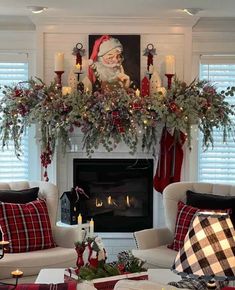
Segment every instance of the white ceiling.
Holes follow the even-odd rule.
[[[85,17],[94,18],[138,18],[167,21],[165,20],[173,19],[180,22],[185,21],[192,21],[192,17],[181,11],[184,8],[201,8],[202,10],[195,16],[193,18],[197,20],[202,17],[235,17],[235,0],[114,0],[32,0],[0,0],[0,25],[9,20],[15,19],[15,20],[23,21],[23,19],[30,19],[34,22],[49,19],[56,19],[59,21],[60,18],[66,19],[85,18]],[[27,8],[27,6],[44,6],[48,7],[48,10],[41,14],[33,15]]]

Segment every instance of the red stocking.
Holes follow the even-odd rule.
[[[174,137],[167,131],[166,127],[162,130],[162,134],[160,144],[160,149],[158,163],[156,173],[154,177],[153,184],[154,182],[154,187],[158,192],[162,192],[165,187],[170,183],[171,170],[172,156],[170,153],[170,151],[173,146],[174,141]]]
[[[172,170],[171,172],[170,183],[176,182],[180,181],[181,175],[181,171],[183,160],[184,155],[183,150],[182,148],[186,140],[186,135],[182,132],[176,132],[175,130],[174,134],[175,140],[174,145],[171,149],[172,163]]]

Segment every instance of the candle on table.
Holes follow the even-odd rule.
[[[55,66],[54,71],[64,71],[64,53],[62,52],[57,52],[55,55]]]
[[[77,222],[80,226],[82,223],[82,217],[80,213],[78,216]]]
[[[94,234],[94,221],[91,217],[90,224],[90,238],[92,238]]]
[[[17,269],[17,270],[11,272],[12,277],[15,278],[21,278],[23,276],[23,272]]]
[[[64,86],[63,88],[62,86],[62,95],[64,96],[68,94],[71,94],[72,90],[72,88],[68,86],[69,87]]]
[[[4,240],[0,241],[0,246],[5,246],[9,245],[9,241],[2,241]]]
[[[136,97],[139,97],[140,95],[140,90],[138,89],[136,89],[135,93]]]
[[[77,219],[78,225],[78,242],[82,242],[82,218],[81,214],[79,214]]]
[[[168,74],[175,74],[175,56],[171,55],[167,55],[165,58],[166,69],[165,73]]]

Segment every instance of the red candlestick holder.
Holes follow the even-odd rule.
[[[56,77],[57,75],[56,80],[57,85],[61,90],[62,86],[62,73],[63,75],[64,71],[55,71]]]
[[[165,75],[167,78],[167,84],[168,82],[167,88],[170,89],[171,89],[172,81],[172,77],[173,79],[174,74],[165,74]]]
[[[75,249],[77,253],[77,260],[76,264],[77,266],[76,273],[79,274],[80,268],[85,265],[84,264],[83,256],[86,246],[83,242],[82,244],[76,246]]]

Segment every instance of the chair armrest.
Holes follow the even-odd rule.
[[[77,240],[78,242],[78,228],[76,227],[71,227],[55,226],[54,230],[53,228],[54,237],[56,244],[61,247],[70,248],[74,248],[75,246],[74,244]]]
[[[134,236],[136,243],[137,248],[140,249],[145,249],[154,248],[162,245],[169,244],[172,242],[173,238],[172,234],[168,228],[160,228],[156,229],[148,229],[135,232],[134,231]]]

